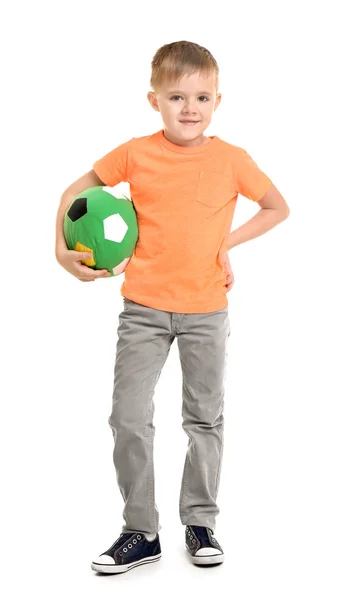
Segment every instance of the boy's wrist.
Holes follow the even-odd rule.
[[[57,239],[55,245],[55,255],[57,259],[58,257],[58,256],[66,250],[68,250],[67,244],[66,243],[64,239]]]

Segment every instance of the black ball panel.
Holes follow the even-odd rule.
[[[75,200],[71,206],[67,214],[70,219],[74,222],[81,218],[82,217],[87,213],[87,199],[86,197],[82,197]]]

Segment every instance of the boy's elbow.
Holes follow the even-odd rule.
[[[277,209],[280,216],[280,218],[282,221],[288,218],[290,214],[290,209],[286,202],[284,200],[283,206],[282,206]]]

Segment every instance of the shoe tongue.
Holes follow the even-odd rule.
[[[201,545],[209,545],[208,534],[209,531],[213,531],[211,529],[206,527],[200,526],[192,526],[193,529],[196,535],[201,543]]]
[[[134,532],[126,532],[122,534],[121,533],[120,540],[124,542],[134,535]]]
[[[125,541],[131,537],[135,535],[142,535],[140,536],[145,537],[145,534],[141,532],[125,532],[121,534],[121,540],[124,541]]]
[[[201,532],[206,533],[208,529],[210,531],[213,533],[211,529],[207,527],[203,526],[194,526],[193,524],[192,528],[196,531],[194,532],[198,531],[200,534]]]

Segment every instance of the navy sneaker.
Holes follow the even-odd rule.
[[[194,564],[203,565],[210,565],[221,563],[224,561],[224,554],[221,547],[215,538],[213,530],[207,527],[190,525],[187,525],[185,533],[186,541],[186,548],[191,555],[191,559]]]
[[[147,540],[143,532],[126,532],[121,534],[111,547],[95,559],[91,564],[91,568],[96,571],[104,573],[121,573],[129,570],[135,567],[158,561],[161,557],[161,550],[158,532],[152,541]]]

